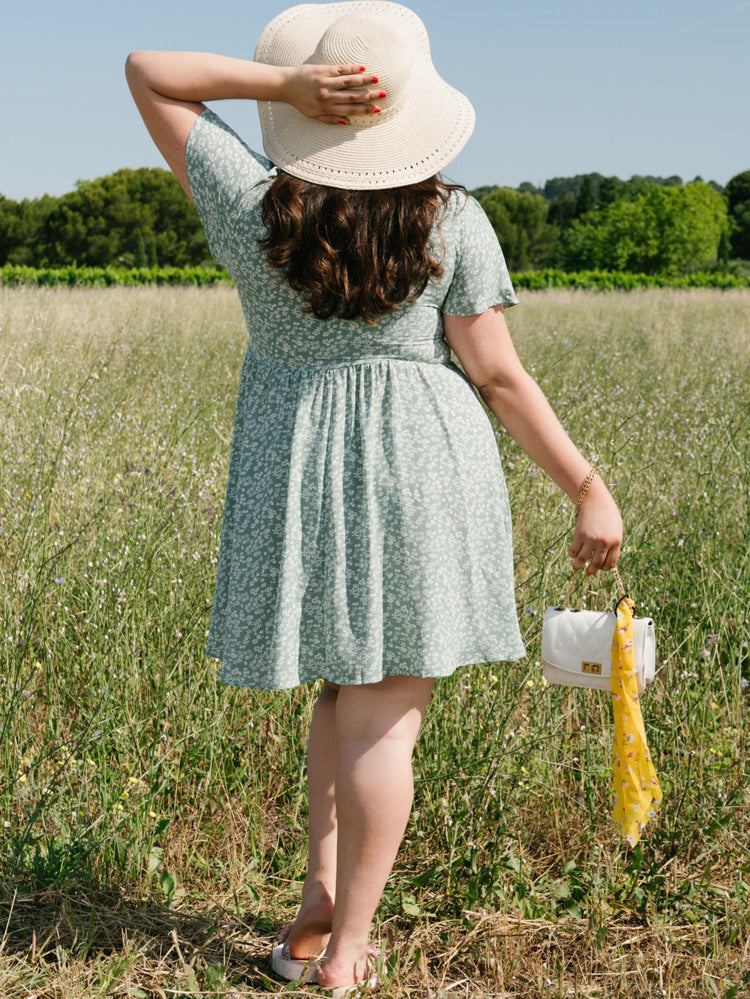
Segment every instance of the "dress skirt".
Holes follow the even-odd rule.
[[[428,678],[447,676],[461,665],[519,659],[525,654],[515,608],[511,517],[496,436],[471,383],[455,364],[378,356],[309,364],[287,364],[259,359],[249,348],[240,374],[215,590],[206,654],[222,660],[219,679],[229,684],[265,689],[283,689],[323,677],[338,684],[372,683],[394,673]]]

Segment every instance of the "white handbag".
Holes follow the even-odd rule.
[[[616,613],[573,609],[560,606],[547,608],[544,618],[542,636],[543,675],[550,683],[609,690],[612,665],[611,650],[616,620]],[[653,619],[646,617],[634,617],[634,641],[638,688],[639,693],[655,678],[655,629]],[[616,568],[614,571],[621,597],[627,595]]]

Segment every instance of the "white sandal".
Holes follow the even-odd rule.
[[[324,951],[317,958],[295,959],[291,957],[287,940],[273,948],[271,959],[272,971],[289,981],[317,984],[318,962],[323,956]],[[379,983],[378,973],[374,972],[367,979],[351,985],[336,987],[329,989],[321,988],[322,994],[331,999],[339,999],[375,988]],[[380,956],[380,949],[372,945],[368,954],[368,965],[374,965],[374,958]]]
[[[317,983],[317,967],[315,963],[322,955],[317,958],[297,959],[291,958],[288,942],[285,941],[273,948],[271,959],[271,965],[274,972],[289,981],[299,981],[303,983]]]

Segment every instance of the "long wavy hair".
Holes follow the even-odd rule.
[[[271,266],[283,271],[292,288],[303,293],[307,311],[319,318],[363,319],[368,325],[375,325],[375,317],[395,311],[403,302],[412,301],[423,292],[430,277],[442,275],[442,262],[429,255],[428,238],[453,189],[467,192],[463,186],[445,183],[438,176],[404,187],[360,191],[339,189],[311,183],[280,172],[265,194],[261,213],[268,234],[260,240]]]

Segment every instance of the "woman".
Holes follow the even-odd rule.
[[[150,134],[199,212],[214,256],[228,267],[240,294],[250,339],[239,385],[217,579],[206,653],[222,660],[221,681],[272,690],[324,678],[308,736],[309,864],[300,910],[272,956],[275,971],[343,992],[371,976],[370,925],[404,832],[412,802],[411,754],[435,680],[462,665],[518,659],[524,655],[514,604],[510,516],[496,440],[473,386],[518,443],[581,508],[569,556],[590,574],[616,565],[623,533],[619,512],[608,491],[562,429],[538,386],[522,367],[510,339],[502,308],[517,301],[495,236],[478,204],[462,190],[442,184],[436,175],[462,148],[474,127],[473,109],[433,70],[424,26],[412,12],[396,4],[367,1],[292,7],[266,26],[252,62],[202,53],[134,52],[127,58],[127,81]],[[258,101],[267,160],[252,151],[201,101],[241,97]]]

